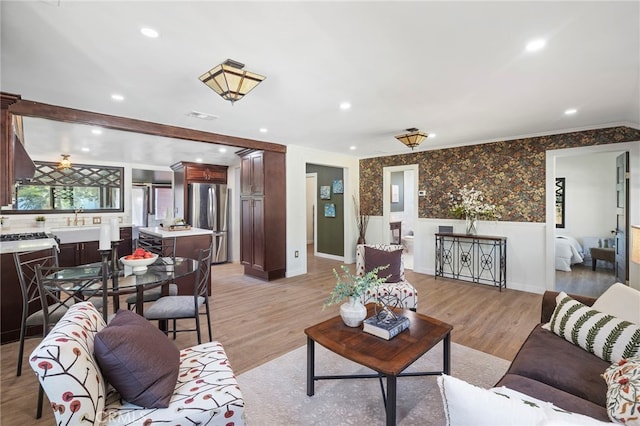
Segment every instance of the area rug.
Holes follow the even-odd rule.
[[[385,425],[385,411],[379,379],[320,380],[315,382],[315,395],[311,397],[306,396],[306,345],[242,374],[237,378],[245,400],[246,422],[250,426],[291,425]],[[397,383],[397,425],[445,425],[443,406],[435,375],[419,377],[400,377]],[[507,361],[452,342],[451,374],[477,386],[492,387],[502,376],[510,365]],[[335,354],[316,344],[316,375],[370,373],[370,370]],[[407,371],[419,371],[442,370],[442,342],[414,363]]]

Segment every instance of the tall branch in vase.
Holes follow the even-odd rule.
[[[368,224],[369,220],[369,215],[362,215],[360,210],[360,206],[357,197],[354,195],[352,195],[355,209],[356,216],[355,218],[358,231],[358,237],[357,244],[366,244],[365,237]]]

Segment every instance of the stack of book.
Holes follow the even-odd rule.
[[[374,315],[364,320],[363,331],[384,339],[389,340],[401,333],[403,331],[409,328],[410,322],[408,318],[401,315],[381,315]]]

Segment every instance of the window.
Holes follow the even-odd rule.
[[[111,211],[123,211],[123,168],[74,164],[70,169],[59,169],[56,163],[36,162],[36,170],[33,180],[16,184],[16,200],[13,209],[20,212],[41,213],[70,211],[81,208],[86,212]]]

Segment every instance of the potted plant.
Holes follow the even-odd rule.
[[[366,317],[367,312],[366,308],[361,301],[361,296],[368,290],[374,289],[379,285],[386,282],[387,277],[378,277],[378,271],[385,269],[390,265],[375,268],[361,276],[352,274],[346,265],[341,265],[342,273],[338,273],[334,268],[333,273],[336,278],[336,284],[323,305],[323,309],[331,305],[335,305],[340,303],[347,299],[349,300],[340,306],[340,314],[345,324],[350,327],[358,327]]]
[[[44,228],[45,223],[46,219],[45,216],[37,216],[35,219],[37,227],[40,228]]]
[[[457,195],[449,193],[451,205],[450,211],[456,218],[466,219],[466,234],[476,234],[476,223],[479,218],[498,219],[501,217],[500,212],[501,208],[497,207],[496,205],[485,202],[482,192],[472,187],[469,189],[466,185],[459,190]]]

